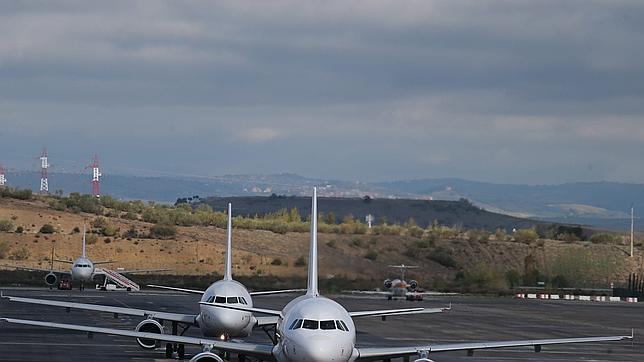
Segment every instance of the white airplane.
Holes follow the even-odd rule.
[[[99,268],[95,268],[96,265],[113,263],[113,261],[105,261],[93,262],[86,256],[86,235],[85,226],[83,227],[82,250],[82,255],[73,261],[57,259],[54,259],[54,252],[52,247],[52,252],[50,269],[45,269],[7,265],[1,265],[4,267],[8,267],[21,270],[45,272],[49,273],[45,277],[45,283],[51,288],[57,284],[60,275],[70,275],[72,281],[79,282],[79,290],[84,290],[86,282],[91,282],[95,276],[106,274]],[[59,262],[72,265],[70,271],[58,270],[54,270],[53,265],[54,262]],[[144,270],[138,271],[120,271],[120,273],[135,272],[147,272]]]
[[[298,361],[304,362],[333,361],[383,360],[400,357],[416,357],[415,362],[428,362],[429,353],[464,350],[469,354],[478,349],[527,346],[533,346],[536,352],[540,351],[542,345],[574,343],[616,341],[633,338],[633,336],[615,336],[486,342],[473,342],[427,345],[415,345],[404,347],[357,347],[355,326],[352,318],[370,315],[388,315],[420,313],[409,309],[349,312],[336,302],[319,295],[318,286],[317,247],[317,209],[316,192],[314,188],[311,218],[311,235],[307,290],[306,295],[298,297],[286,305],[281,311],[268,309],[255,308],[247,305],[199,302],[204,305],[241,312],[263,313],[277,319],[277,339],[274,344],[267,344],[224,341],[181,336],[159,335],[152,333],[125,331],[117,329],[6,318],[0,320],[9,323],[82,331],[91,334],[98,333],[138,338],[157,339],[177,343],[200,345],[203,351],[192,358],[190,362],[223,361],[214,351],[236,353],[240,356],[252,356],[261,360],[293,362]]]
[[[388,265],[389,268],[399,268],[401,273],[401,278],[387,279],[383,282],[383,290],[353,290],[343,291],[352,294],[375,295],[380,295],[384,296],[389,300],[400,298],[404,298],[411,301],[422,301],[424,296],[429,295],[444,295],[447,293],[438,293],[422,292],[418,290],[419,286],[417,280],[410,280],[408,283],[405,279],[405,271],[408,269],[420,268],[417,266],[413,266],[403,264],[399,265]]]

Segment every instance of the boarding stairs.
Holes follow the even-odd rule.
[[[129,279],[123,275],[113,270],[103,268],[102,270],[105,276],[105,286],[107,285],[108,281],[116,284],[119,288],[128,290],[133,291],[140,291],[140,286],[136,283]]]

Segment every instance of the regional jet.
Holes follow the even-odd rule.
[[[538,353],[543,345],[575,343],[617,341],[634,338],[631,336],[615,336],[504,341],[496,342],[473,342],[395,347],[356,347],[356,330],[352,318],[374,315],[380,316],[389,315],[423,313],[413,309],[404,309],[349,312],[338,303],[319,294],[318,285],[317,246],[317,204],[316,190],[314,189],[312,204],[311,231],[307,291],[305,295],[295,298],[280,311],[253,307],[249,305],[220,303],[201,301],[201,305],[239,312],[266,314],[276,319],[277,327],[276,338],[272,344],[236,342],[172,335],[162,335],[140,331],[126,331],[117,329],[17,319],[0,317],[0,321],[17,324],[81,331],[91,334],[106,334],[200,346],[203,351],[192,357],[191,362],[224,361],[216,352],[237,353],[242,362],[245,356],[251,356],[262,360],[292,362],[330,361],[385,360],[400,357],[416,357],[415,362],[428,362],[429,353],[464,350],[470,353],[478,349],[527,346],[533,346]]]

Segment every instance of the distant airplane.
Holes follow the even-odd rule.
[[[85,282],[92,282],[95,277],[99,275],[108,275],[118,277],[116,274],[128,274],[143,273],[159,271],[167,271],[167,269],[152,269],[130,270],[122,270],[114,271],[95,267],[97,265],[114,263],[114,261],[105,261],[93,262],[86,256],[86,233],[85,226],[83,226],[82,251],[81,256],[74,261],[57,259],[54,258],[54,251],[53,247],[50,262],[50,269],[46,269],[27,267],[23,267],[11,265],[0,265],[0,266],[22,270],[42,272],[48,273],[45,277],[45,283],[51,288],[56,285],[61,275],[71,276],[71,280],[79,283],[79,290],[85,290]],[[54,270],[54,262],[66,263],[71,265],[71,270]],[[126,283],[130,280],[123,277],[121,279]]]
[[[404,298],[411,301],[422,301],[425,295],[435,295],[435,293],[422,292],[418,290],[419,286],[416,280],[405,281],[405,271],[408,269],[420,268],[417,266],[413,266],[402,264],[400,265],[388,265],[389,268],[399,268],[401,273],[401,278],[392,279],[386,279],[383,283],[384,290],[356,290],[344,291],[353,294],[376,295],[382,295],[390,300],[400,298]]]
[[[428,362],[429,353],[464,350],[470,353],[477,349],[529,346],[533,346],[538,353],[543,345],[574,343],[615,341],[634,338],[631,336],[617,336],[528,340],[516,340],[496,342],[474,342],[388,347],[357,347],[355,326],[352,319],[356,317],[424,313],[423,308],[418,308],[349,312],[337,302],[319,295],[318,286],[317,247],[317,209],[316,192],[314,188],[311,218],[311,234],[307,290],[306,294],[294,299],[281,310],[262,309],[238,303],[220,303],[204,301],[199,303],[205,306],[247,313],[258,313],[268,315],[276,320],[276,332],[273,344],[234,342],[173,335],[162,335],[151,333],[126,331],[112,328],[106,328],[18,319],[0,317],[0,321],[17,324],[81,331],[93,334],[106,334],[153,340],[155,339],[173,343],[198,345],[203,351],[192,357],[191,362],[224,361],[217,353],[237,353],[242,362],[246,355],[269,361],[308,362],[326,361],[387,360],[394,358],[417,358],[416,361]],[[433,312],[441,312],[446,308],[438,308]]]

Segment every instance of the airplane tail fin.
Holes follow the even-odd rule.
[[[230,202],[228,205],[228,215],[227,232],[226,253],[225,268],[223,280],[232,280],[232,205]]]
[[[311,233],[310,246],[309,263],[308,274],[307,295],[319,296],[318,283],[317,242],[317,220],[318,216],[317,209],[317,188],[314,186],[313,191],[312,205],[311,212]]]
[[[82,257],[85,258],[86,256],[86,227],[84,223],[83,227],[83,231],[82,246]]]

